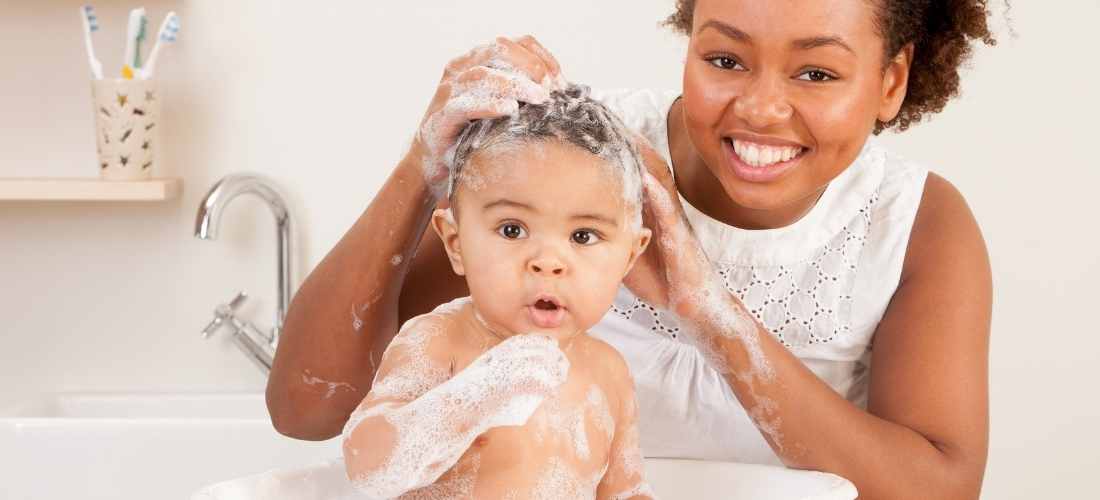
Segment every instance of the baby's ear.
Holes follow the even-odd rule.
[[[633,242],[631,255],[624,276],[630,271],[637,260],[645,251],[651,240],[652,233],[650,229],[643,227],[637,232]]]
[[[437,209],[433,212],[431,224],[442,242],[452,267],[455,273],[460,276],[464,276],[464,270],[458,233],[458,227],[450,209]]]

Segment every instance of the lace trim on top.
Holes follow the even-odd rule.
[[[756,318],[786,347],[796,349],[830,341],[851,332],[852,290],[860,257],[871,229],[872,211],[879,198],[877,190],[846,226],[828,242],[813,252],[812,257],[800,262],[772,265],[717,264],[716,268],[727,289],[738,297]],[[633,321],[669,338],[677,338],[680,328],[676,317],[644,302],[622,287],[612,306],[612,311],[625,319]]]

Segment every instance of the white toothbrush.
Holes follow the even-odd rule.
[[[81,19],[83,26],[85,43],[91,69],[94,77],[101,80],[103,77],[101,62],[95,57],[94,50],[92,43],[91,34],[99,29],[98,21],[93,8],[91,5],[86,5],[81,8]]]
[[[138,53],[140,40],[144,37],[146,18],[144,8],[138,8],[130,11],[127,27],[125,50],[123,60],[123,76],[126,78],[132,78],[134,70],[139,67],[138,60]]]
[[[162,24],[158,33],[158,38],[153,48],[143,66],[139,70],[140,78],[145,79],[150,79],[153,73],[162,42],[170,43],[176,40],[180,27],[179,16],[174,12],[169,12]]]

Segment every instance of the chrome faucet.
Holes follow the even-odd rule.
[[[240,194],[253,194],[263,199],[275,215],[277,232],[277,310],[274,325],[266,335],[249,322],[236,317],[235,312],[246,297],[245,292],[239,292],[236,297],[227,304],[221,304],[215,310],[215,317],[203,331],[203,338],[207,338],[224,323],[232,327],[235,342],[265,373],[269,373],[290,298],[290,263],[292,253],[290,219],[285,201],[269,180],[254,174],[231,174],[218,181],[210,190],[200,205],[196,219],[195,236],[205,240],[216,240],[222,214],[229,203]]]

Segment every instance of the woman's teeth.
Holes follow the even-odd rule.
[[[802,152],[803,148],[798,146],[786,147],[779,147],[769,146],[733,139],[732,144],[735,152],[742,161],[753,167],[762,167],[781,162],[787,161],[797,156]]]

